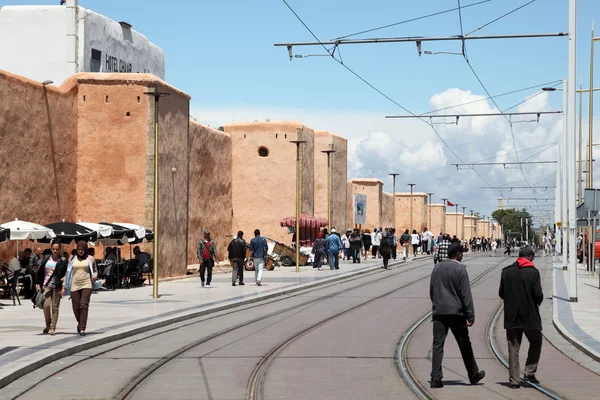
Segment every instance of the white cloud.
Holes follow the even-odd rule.
[[[429,125],[416,119],[386,119],[380,114],[355,111],[267,108],[201,108],[192,113],[203,124],[218,126],[233,122],[274,120],[298,120],[312,128],[334,132],[348,139],[349,178],[360,177],[374,177],[385,181],[385,190],[391,190],[390,172],[400,172],[396,185],[401,189],[404,183],[418,183],[414,190],[435,193],[434,202],[444,197],[488,216],[497,208],[499,193],[491,189],[480,189],[488,183],[494,187],[512,183],[518,186],[555,185],[556,164],[535,164],[518,166],[486,166],[476,167],[481,179],[474,171],[450,166],[460,162],[441,142]],[[432,122],[449,122],[453,124],[439,124],[433,125],[444,140],[464,162],[476,162],[482,160],[512,162],[516,161],[515,146],[522,151],[517,155],[520,161],[557,160],[559,147],[551,144],[561,141],[562,115],[542,115],[539,122],[530,122],[536,116],[513,116],[513,132],[504,117],[460,118],[457,125],[454,118],[437,119]],[[429,102],[431,109],[454,107],[442,112],[447,114],[470,113],[494,113],[499,111],[487,100],[456,107],[452,106],[483,99],[487,96],[452,88],[432,96]],[[549,110],[548,95],[544,93],[533,98],[512,110],[518,112]],[[517,189],[504,192],[504,197],[535,197],[531,189]],[[554,198],[554,188],[546,192],[535,190],[537,198]],[[523,201],[505,201],[505,205],[518,207]],[[600,148],[594,148],[594,158],[600,158]],[[596,187],[600,187],[600,171],[596,176]],[[584,123],[584,136],[587,137],[587,127]],[[526,201],[532,205],[536,201]],[[539,146],[546,146],[524,151]]]

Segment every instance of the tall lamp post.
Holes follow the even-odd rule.
[[[462,207],[463,211],[463,216],[462,233],[462,238],[464,241],[465,237],[465,211],[467,207],[464,206]]]
[[[336,152],[336,150],[331,149],[327,150],[324,150],[320,152],[327,154],[328,172],[327,192],[328,212],[328,233],[331,229],[332,219],[332,162],[331,157],[332,159],[332,154]]]
[[[392,219],[392,226],[390,227],[395,228],[396,226],[396,176],[400,175],[398,173],[392,173],[388,174],[391,175],[393,179],[393,198]]]
[[[296,251],[296,273],[299,273],[299,268],[300,256],[299,249],[300,251],[301,233],[300,223],[301,205],[301,187],[300,183],[301,179],[301,172],[302,174],[300,159],[300,145],[307,142],[302,140],[293,140],[289,142],[296,144],[296,209],[296,216],[295,231],[296,239],[295,243]]]
[[[409,183],[408,185],[410,186],[410,231],[412,234],[413,226],[413,187],[417,184],[413,184]]]
[[[458,217],[459,213],[458,212],[458,208],[459,204],[455,204],[455,215],[456,217],[455,222],[456,226],[455,227],[456,235],[458,238]]]
[[[427,193],[427,194],[429,198],[429,205],[428,209],[429,209],[428,227],[431,232],[432,229],[432,212],[431,208],[432,202],[432,195],[435,193]]]
[[[159,244],[160,235],[159,230],[159,147],[159,102],[161,97],[169,96],[171,94],[166,92],[161,92],[154,88],[153,90],[143,93],[146,95],[154,98],[154,171],[153,204],[153,229],[154,233],[153,244],[153,299],[158,299],[158,266]]]
[[[445,212],[444,211],[443,228],[443,234],[447,234],[447,220],[446,216],[447,204],[447,198],[443,198],[441,199],[443,202],[444,208],[443,208]]]
[[[589,112],[589,125],[588,148],[588,166],[587,181],[586,188],[593,188],[593,164],[592,160],[593,156],[592,154],[593,132],[593,105],[594,79],[593,71],[594,65],[594,46],[595,42],[600,41],[600,37],[596,38],[594,36],[594,22],[592,21],[591,45],[590,58],[590,69]]]

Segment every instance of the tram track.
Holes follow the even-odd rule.
[[[490,351],[498,361],[501,364],[508,370],[509,365],[507,359],[505,358],[496,341],[496,337],[495,333],[497,328],[498,321],[504,310],[504,305],[503,301],[500,301],[497,308],[492,315],[488,323],[486,330],[486,340]],[[563,400],[564,398],[549,389],[531,382],[527,382],[528,385],[550,398],[554,400]],[[544,270],[544,274],[547,274],[546,270]],[[542,283],[545,279],[541,279]]]
[[[271,305],[283,300],[302,296],[317,291],[380,275],[380,277],[367,282],[348,287],[323,296],[319,296],[305,302],[276,311],[212,334],[180,348],[160,359],[144,370],[127,384],[113,399],[127,399],[144,380],[167,363],[186,351],[217,338],[226,334],[283,313],[314,304],[318,302],[367,285],[371,285],[390,278],[389,272],[398,269],[403,269],[394,276],[405,275],[418,269],[432,260],[428,258],[412,262],[407,268],[402,262],[390,263],[390,270],[375,269],[367,273],[352,276],[297,292],[235,308],[225,312],[218,312],[212,315],[198,317],[182,323],[176,323],[173,327],[157,329],[155,333],[131,340],[115,346],[111,346],[107,349],[58,369],[22,392],[12,398],[19,399],[41,384],[57,376],[61,373],[87,360],[95,358],[136,343],[142,342],[148,339],[200,323],[242,312]]]
[[[407,352],[412,335],[431,317],[432,313],[430,311],[414,323],[406,332],[398,343],[397,360],[398,369],[404,380],[414,393],[419,399],[434,400],[436,397],[428,391],[416,376],[410,367],[408,360]],[[503,313],[504,306],[501,300],[488,320],[485,331],[487,345],[489,350],[494,357],[504,368],[508,370],[508,362],[502,353],[496,342],[495,333],[500,315]],[[539,385],[527,382],[527,384],[542,394],[554,400],[563,400],[564,398],[551,390]],[[502,260],[486,270],[476,278],[471,281],[471,285],[474,286],[482,281],[493,270],[506,260]]]
[[[430,311],[417,320],[404,334],[399,340],[396,353],[397,367],[400,374],[405,383],[410,387],[413,392],[419,399],[428,400],[434,400],[435,398],[424,386],[419,380],[410,366],[408,359],[408,349],[411,339],[416,331],[428,320],[432,317],[432,312]],[[491,272],[504,262],[506,262],[506,258],[502,260],[490,267],[470,281],[472,287],[484,278]]]
[[[244,322],[211,334],[184,346],[164,356],[159,356],[156,361],[136,375],[112,398],[117,399],[126,399],[131,398],[138,388],[149,377],[168,363],[187,351],[227,334],[283,313],[312,305],[319,302],[367,285],[372,285],[387,279],[404,275],[416,271],[431,262],[429,258],[413,262],[408,265],[400,263],[392,264],[390,270],[376,269],[368,273],[312,288],[293,294],[280,297],[275,300],[259,302],[251,306],[246,306],[213,316],[205,317],[200,321],[196,320],[178,324],[171,328],[163,329],[159,332],[115,346],[97,353],[91,356],[59,369],[13,398],[20,398],[35,387],[67,370],[75,365],[101,356],[132,344],[140,342],[162,334],[188,326],[255,308],[267,306],[281,300],[304,296],[318,290],[328,289],[332,287],[350,283],[354,281],[359,281],[359,283],[323,296],[318,296],[312,299]],[[378,275],[382,276],[366,282],[363,281]],[[389,273],[399,269],[393,276]]]

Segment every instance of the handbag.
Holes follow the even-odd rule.
[[[43,309],[44,300],[43,289],[38,289],[40,290],[37,290],[33,297],[31,299],[33,306],[34,310],[36,308]]]

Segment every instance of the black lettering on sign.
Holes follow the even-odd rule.
[[[128,73],[132,72],[133,68],[132,63],[107,54],[105,59],[106,63],[105,70],[104,72],[109,72]]]

